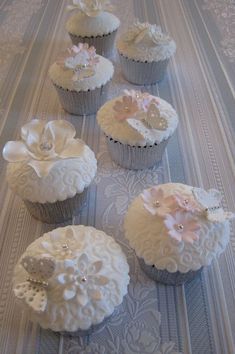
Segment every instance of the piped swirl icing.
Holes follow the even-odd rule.
[[[38,323],[44,328],[49,328],[55,331],[68,331],[73,332],[79,329],[86,330],[92,325],[100,324],[104,318],[110,316],[118,305],[120,305],[127,292],[127,288],[129,281],[128,273],[129,269],[126,258],[118,244],[110,237],[103,232],[90,227],[80,226],[66,226],[68,227],[55,229],[39,238],[30,245],[20,259],[15,268],[13,280],[13,288],[17,297],[21,299],[21,303],[29,315],[30,319]],[[28,275],[28,267],[22,264],[26,257],[30,257],[36,265],[37,261],[50,259],[55,263],[55,267],[47,279],[48,284],[45,288],[47,299],[47,303],[45,307],[39,311],[27,302],[28,289],[24,290],[20,295],[18,291],[23,283],[27,281]],[[37,274],[40,270],[39,268],[31,272],[32,276],[38,278]],[[32,293],[32,301],[36,300],[37,295]],[[40,273],[43,274],[43,267]]]
[[[170,272],[174,272],[178,271],[185,273],[191,270],[197,270],[203,266],[211,264],[212,260],[221,254],[226,247],[229,241],[229,224],[228,220],[235,215],[226,213],[221,209],[224,215],[222,220],[220,211],[219,221],[211,220],[210,213],[217,213],[216,209],[208,212],[194,196],[194,188],[186,185],[175,183],[170,183],[154,187],[145,191],[133,201],[128,210],[124,224],[125,234],[131,245],[139,257],[143,258],[147,265],[154,265],[159,269],[165,269]]]

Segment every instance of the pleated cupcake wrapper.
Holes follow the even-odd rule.
[[[114,140],[110,137],[106,136],[107,145],[111,157],[113,161],[122,167],[129,169],[143,169],[152,167],[160,162],[168,142],[170,138],[167,139],[156,145],[141,147],[143,146],[134,146],[126,145]]]
[[[199,276],[203,269],[203,267],[196,271],[191,270],[185,273],[182,273],[178,271],[173,273],[171,273],[166,270],[158,270],[155,266],[147,265],[145,264],[144,260],[138,257],[138,260],[141,268],[149,277],[150,278],[157,282],[167,285],[177,286],[189,281],[191,281],[197,277],[198,276]]]
[[[115,39],[117,31],[116,29],[115,31],[111,32],[111,33],[100,36],[96,36],[86,37],[79,36],[69,33],[71,40],[74,45],[78,45],[78,43],[88,43],[90,47],[91,46],[94,46],[96,49],[96,53],[105,57],[107,57],[111,56],[113,51]]]
[[[111,79],[105,84],[101,86],[101,87],[86,91],[80,91],[80,92],[68,90],[56,85],[57,84],[53,83],[57,91],[60,102],[65,111],[71,114],[78,115],[88,115],[95,114],[102,105],[106,102],[109,86]]]
[[[25,199],[24,202],[31,215],[37,219],[43,222],[51,224],[54,223],[61,223],[70,219],[72,219],[73,216],[78,214],[86,204],[87,194],[87,188],[82,193],[78,193],[73,197],[67,199],[63,201],[58,201],[54,203],[45,203],[31,202]]]
[[[62,331],[60,333],[65,336],[78,337],[83,337],[94,334],[94,333],[104,329],[103,328],[109,323],[110,319],[117,315],[119,311],[119,307],[117,307],[111,315],[104,319],[101,323],[96,325],[92,325],[89,329],[85,330],[78,330],[74,332]]]
[[[133,60],[126,57],[119,53],[120,61],[123,74],[126,80],[134,84],[141,85],[149,85],[154,84],[162,80],[164,77],[169,60],[169,59],[164,60],[160,61],[148,62],[142,62]]]

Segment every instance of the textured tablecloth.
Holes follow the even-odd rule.
[[[159,24],[173,36],[177,43],[178,50],[168,69],[168,75],[159,85],[145,88],[151,93],[156,94],[170,102],[179,113],[180,121],[178,131],[170,142],[161,165],[152,170],[138,172],[121,169],[110,161],[103,136],[99,130],[94,116],[79,118],[67,114],[61,109],[55,92],[47,76],[48,67],[55,59],[59,51],[69,45],[70,41],[64,27],[67,16],[65,9],[68,0],[0,0],[0,108],[1,150],[6,141],[17,139],[21,125],[35,116],[42,119],[68,119],[76,126],[77,132],[96,153],[98,161],[98,173],[94,184],[90,189],[88,206],[74,222],[94,226],[110,234],[119,242],[127,256],[131,271],[131,282],[128,295],[125,299],[118,315],[111,320],[106,327],[98,333],[82,340],[57,335],[32,324],[16,305],[11,290],[11,280],[13,268],[19,256],[32,241],[43,233],[54,228],[32,219],[20,199],[14,196],[7,187],[5,177],[6,164],[2,159],[0,168],[1,180],[0,191],[1,209],[0,220],[1,226],[0,249],[0,354],[55,354],[59,353],[74,354],[171,354],[176,352],[202,354],[235,354],[235,236],[233,227],[230,245],[220,259],[202,273],[201,277],[185,286],[175,288],[156,284],[143,274],[132,251],[123,237],[122,221],[130,201],[145,187],[158,183],[173,181],[209,188],[214,187],[220,190],[224,197],[224,207],[235,211],[235,174],[234,157],[235,103],[234,99],[235,67],[235,0],[116,0],[116,12],[122,22],[121,32],[134,18]],[[118,60],[114,54],[115,76],[109,97],[119,94],[123,88],[130,87],[121,76]]]

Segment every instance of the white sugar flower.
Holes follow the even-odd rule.
[[[80,11],[89,17],[97,17],[101,12],[106,11],[111,12],[115,8],[111,5],[109,0],[73,0],[71,5],[67,6],[68,10],[78,10]]]
[[[68,122],[64,120],[56,120],[48,122],[42,120],[34,119],[21,128],[21,141],[10,141],[5,144],[3,151],[3,155],[4,159],[11,163],[20,162],[24,162],[33,168],[39,177],[43,177],[48,175],[52,167],[61,159],[76,158],[80,156],[83,149],[83,145],[80,140],[74,138],[76,134],[75,128]]]
[[[82,306],[86,306],[90,299],[94,301],[98,301],[102,299],[102,293],[100,288],[108,283],[109,279],[99,273],[103,265],[103,261],[97,261],[90,263],[88,258],[86,254],[82,254],[78,259],[77,264],[71,260],[65,260],[64,264],[65,268],[65,273],[61,273],[57,278],[60,284],[64,285],[65,288],[63,294],[64,299],[67,301],[76,297],[77,302]]]

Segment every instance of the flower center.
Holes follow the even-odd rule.
[[[182,232],[184,228],[184,225],[182,224],[178,224],[176,225],[176,229],[178,232]]]
[[[189,201],[188,199],[185,199],[184,202],[185,205],[188,205]]]
[[[66,243],[62,245],[62,249],[64,250],[68,250],[69,248],[68,243],[67,245]]]
[[[87,279],[84,275],[81,279],[81,281],[85,283],[87,280]]]
[[[53,145],[51,142],[45,142],[47,141],[43,142],[39,145],[40,150],[43,151],[50,151],[52,149]]]
[[[153,206],[155,207],[159,207],[160,206],[160,202],[157,200],[153,202]]]

